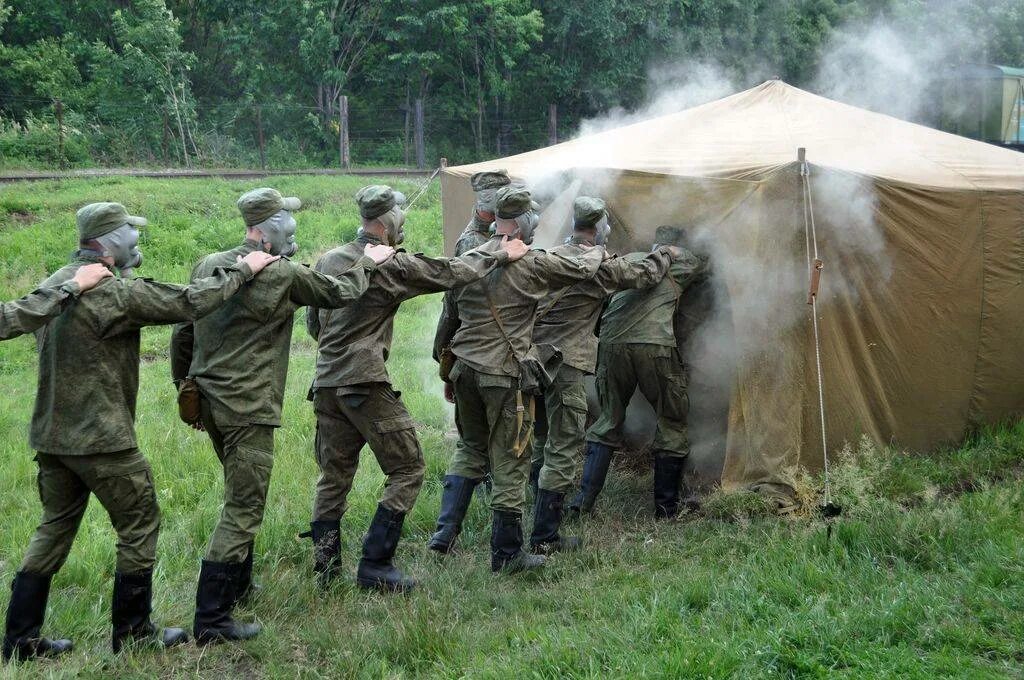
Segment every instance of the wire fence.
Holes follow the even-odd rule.
[[[265,169],[300,167],[402,166],[423,168],[434,167],[442,155],[454,163],[470,162],[532,150],[557,142],[567,123],[557,119],[557,106],[545,105],[497,119],[474,111],[462,116],[423,100],[409,106],[379,107],[363,102],[345,100],[327,108],[287,101],[220,104],[188,103],[179,107],[144,102],[127,105],[105,102],[88,105],[79,101],[6,93],[0,94],[0,167],[20,161],[63,168],[90,165],[158,164],[169,167],[259,167]]]

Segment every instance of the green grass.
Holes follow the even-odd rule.
[[[424,548],[438,508],[441,478],[451,452],[450,411],[443,401],[429,352],[439,295],[408,302],[400,311],[390,369],[417,423],[428,461],[427,482],[407,526],[397,559],[423,583],[410,597],[388,597],[360,592],[350,583],[362,536],[384,478],[367,452],[342,526],[346,579],[326,593],[312,587],[310,544],[295,537],[307,524],[316,470],[312,455],[313,416],[304,396],[313,371],[314,345],[297,329],[266,521],[258,538],[256,575],[265,588],[254,606],[239,613],[263,622],[265,632],[253,642],[200,649],[191,645],[164,653],[140,650],[114,658],[109,654],[109,603],[115,540],[103,509],[93,502],[66,567],[56,577],[44,632],[72,636],[77,649],[65,659],[0,669],[2,677],[483,677],[1021,677],[1024,658],[1024,505],[1019,490],[1024,448],[1024,424],[984,430],[958,449],[913,458],[859,442],[840,458],[834,478],[837,499],[846,510],[828,539],[823,523],[810,512],[779,520],[755,497],[714,494],[701,515],[669,523],[654,523],[649,508],[650,476],[614,471],[597,516],[578,528],[589,547],[577,555],[556,556],[540,577],[497,578],[488,571],[488,514],[475,499],[457,555],[441,563]],[[73,211],[91,200],[119,200],[152,222],[145,238],[145,275],[182,283],[199,255],[236,244],[243,230],[232,203],[253,181],[110,179],[8,185],[0,188],[0,292],[6,300],[29,290],[74,249]],[[163,514],[155,597],[157,621],[190,624],[199,559],[217,515],[222,485],[220,469],[206,439],[177,422],[166,352],[167,329],[145,331],[138,429],[142,449],[152,461]],[[29,337],[0,344],[0,582],[9,583],[39,514],[26,433],[35,388],[34,345]],[[303,197],[310,209],[300,213],[298,236],[304,260],[354,235],[357,217],[351,197],[366,178],[275,177],[280,190]],[[411,211],[409,250],[440,251],[440,210],[436,187]],[[820,480],[804,478],[800,492],[812,506]]]

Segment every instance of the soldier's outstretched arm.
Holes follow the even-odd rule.
[[[42,287],[15,301],[0,303],[0,340],[7,340],[36,330],[61,314],[70,302],[105,278],[111,277],[112,273],[103,264],[90,264],[78,268],[73,278],[59,285]]]
[[[107,336],[116,335],[127,330],[153,325],[161,325],[195,320],[212,312],[238,291],[242,285],[253,278],[268,264],[275,262],[280,258],[261,252],[252,252],[229,267],[215,269],[210,276],[195,279],[187,286],[165,283],[139,278],[123,281],[122,298],[124,302],[120,309],[110,311],[101,318],[102,334]]]
[[[575,257],[567,257],[551,253],[542,252],[527,260],[533,268],[535,275],[550,289],[566,286],[582,280],[590,279],[594,277],[606,256],[606,252],[603,246],[595,246],[590,248],[582,255]]]
[[[367,246],[365,255],[346,271],[335,277],[322,274],[306,266],[292,264],[293,274],[290,292],[291,300],[297,304],[333,309],[345,306],[360,297],[368,288],[371,274],[379,263],[385,261],[394,254],[394,249],[387,246]]]
[[[414,255],[400,254],[374,277],[374,284],[384,287],[393,299],[399,301],[425,294],[449,290],[478,281],[499,267],[519,259],[528,252],[529,247],[518,240],[508,241],[506,237],[497,251],[474,249],[454,258],[434,258],[419,254]]]
[[[650,287],[661,281],[668,271],[678,250],[667,246],[663,246],[639,259],[628,257],[613,257],[604,261],[594,279],[599,282],[610,292],[631,288],[641,289]]]

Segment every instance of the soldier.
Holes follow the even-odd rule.
[[[598,348],[595,328],[607,297],[615,291],[627,288],[649,288],[662,280],[675,255],[683,255],[679,248],[661,247],[640,258],[615,258],[605,259],[594,278],[578,282],[553,294],[551,300],[543,303],[535,323],[533,341],[538,347],[547,346],[560,352],[563,360],[552,383],[538,402],[534,446],[534,468],[538,469],[534,524],[529,543],[533,552],[542,553],[575,548],[580,545],[579,538],[559,536],[565,497],[573,485],[577,456],[584,440],[586,415],[588,408],[583,381],[585,374],[594,374]],[[574,232],[566,244],[555,248],[550,252],[567,257],[578,257],[584,253],[584,248],[605,244],[610,232],[605,204],[601,199],[582,196],[574,200]]]
[[[493,512],[491,544],[491,570],[515,571],[543,566],[544,557],[523,553],[522,519],[530,457],[524,454],[532,426],[532,398],[522,390],[528,387],[522,379],[532,377],[524,368],[532,364],[531,341],[536,307],[552,287],[559,287],[592,277],[603,260],[604,248],[596,247],[575,259],[533,250],[521,260],[493,272],[480,282],[461,288],[453,294],[460,324],[453,338],[441,337],[442,346],[450,344],[456,359],[450,375],[456,402],[456,422],[460,437],[445,480],[437,529],[427,545],[439,553],[449,552],[460,529],[474,489],[489,467],[493,478],[491,505]],[[530,243],[539,218],[527,188],[508,185],[497,192],[496,234],[480,249],[496,251],[504,235]]]
[[[230,616],[235,604],[248,596],[252,583],[253,541],[262,521],[273,461],[274,431],[280,424],[294,314],[301,305],[340,308],[358,298],[367,288],[370,272],[394,252],[388,246],[369,246],[351,269],[335,280],[286,259],[296,252],[294,211],[302,205],[298,198],[286,198],[272,188],[259,188],[245,194],[236,202],[246,226],[245,241],[234,249],[206,256],[191,273],[194,280],[247,253],[265,251],[283,258],[220,310],[196,323],[176,326],[171,343],[172,377],[179,382],[187,378],[194,380],[200,393],[200,420],[193,426],[206,431],[224,468],[225,502],[202,563],[197,590],[194,634],[199,644],[252,638],[261,630],[258,624],[239,624]]]
[[[374,271],[370,287],[357,304],[341,310],[308,309],[308,331],[319,343],[317,370],[311,393],[317,418],[316,456],[320,472],[309,535],[314,541],[314,571],[326,585],[340,569],[340,522],[363,445],[368,443],[388,481],[365,539],[356,579],[359,587],[401,592],[414,588],[415,580],[405,577],[392,563],[406,513],[411,510],[423,481],[424,461],[411,417],[390,382],[385,363],[390,352],[394,319],[401,302],[419,295],[441,291],[476,281],[498,266],[522,257],[529,248],[519,240],[503,240],[498,251],[473,250],[456,259],[433,258],[401,251]],[[336,277],[349,270],[360,258],[367,244],[400,245],[404,239],[404,213],[399,206],[404,197],[385,186],[368,186],[355,195],[363,222],[355,240],[328,252],[316,265],[316,270]]]
[[[471,186],[476,195],[476,201],[472,218],[456,242],[455,255],[459,256],[486,243],[491,237],[490,229],[495,217],[497,191],[511,182],[505,170],[477,172],[470,177]],[[442,311],[438,324],[433,352],[434,361],[441,362],[442,355],[451,350],[445,343],[449,342],[458,329],[459,321],[451,291],[443,296]],[[445,380],[445,399],[451,403],[455,403],[451,383]]]
[[[205,315],[221,304],[274,258],[258,253],[210,272],[210,276],[185,287],[138,278],[129,279],[124,276],[141,263],[137,227],[145,225],[145,219],[132,216],[118,203],[91,203],[77,212],[80,249],[70,264],[57,271],[41,285],[75,294],[75,288],[95,275],[92,263],[119,270],[123,278],[103,281],[38,332],[39,376],[29,443],[37,452],[38,486],[44,518],[34,534],[13,583],[3,646],[4,659],[61,654],[73,648],[70,640],[52,640],[40,637],[51,581],[67,557],[92,492],[107,511],[118,537],[111,616],[113,651],[118,652],[125,643],[149,638],[170,647],[188,640],[182,628],[166,628],[160,636],[150,620],[153,570],[160,519],[149,463],[137,447],[134,426],[139,367],[140,330],[143,326],[173,323]]]
[[[677,348],[674,325],[678,301],[688,286],[707,272],[707,262],[687,251],[686,231],[677,227],[663,226],[656,229],[655,244],[678,245],[684,251],[673,263],[664,279],[653,288],[620,292],[613,296],[601,319],[596,382],[600,405],[600,415],[587,434],[586,452],[581,491],[570,501],[570,511],[590,512],[604,484],[613,450],[623,445],[622,430],[627,405],[638,386],[657,413],[657,428],[654,440],[654,500],[656,518],[671,518],[678,513],[682,473],[689,446],[687,431],[688,396],[686,372]]]

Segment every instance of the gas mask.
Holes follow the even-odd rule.
[[[113,266],[118,269],[123,278],[130,277],[133,269],[141,266],[143,259],[142,254],[138,248],[139,232],[137,228],[129,224],[125,224],[115,230],[95,239],[101,247],[101,256],[114,258]]]
[[[514,218],[514,220],[519,230],[520,239],[527,245],[532,244],[534,237],[534,233],[540,221],[540,214],[534,209],[532,209]]]
[[[482,189],[476,193],[476,200],[475,209],[478,215],[482,215],[481,220],[485,219],[489,215],[493,221],[493,216],[496,210],[496,198],[497,188],[493,189]]]
[[[280,255],[288,258],[297,252],[298,246],[295,239],[296,223],[290,212],[286,210],[281,210],[263,222],[255,225],[251,228],[261,231],[260,248],[266,251],[269,244],[269,254],[274,255]]]
[[[405,234],[403,226],[406,218],[405,212],[401,208],[396,205],[387,212],[376,218],[384,227],[386,235],[388,241],[388,245],[397,246],[404,242]]]

